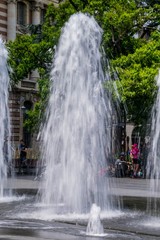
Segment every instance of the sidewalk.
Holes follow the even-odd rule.
[[[159,188],[159,192],[155,193],[154,194],[153,187],[151,184],[151,181],[150,179],[142,179],[122,178],[115,178],[111,184],[112,188],[111,189],[111,194],[120,196],[139,197],[155,197],[156,194],[156,197],[160,198],[160,190]],[[160,185],[160,179],[159,181],[159,187]],[[154,180],[151,180],[153,181],[152,183],[154,183]],[[152,188],[152,192],[151,190]]]
[[[155,194],[153,191],[150,191],[150,179],[142,179],[122,178],[115,178],[111,177],[113,178],[109,178],[110,190],[110,194],[113,195],[121,196],[138,197],[155,197],[156,194],[156,197],[160,198],[160,189],[159,192]],[[5,182],[4,187],[4,188],[18,190],[22,192],[25,190],[34,190],[35,193],[39,188],[43,188],[42,182],[40,181],[34,180],[36,176],[16,176],[14,179],[10,178]],[[160,185],[160,179],[159,181],[159,187]]]
[[[35,176],[16,176],[13,178],[8,178],[6,182],[5,180],[4,187],[4,188],[13,189],[38,189],[39,187],[39,181],[34,181]]]

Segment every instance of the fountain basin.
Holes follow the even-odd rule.
[[[84,239],[90,240],[103,239],[103,237],[97,236],[96,237],[90,236],[86,236],[86,228],[89,216],[77,216],[75,219],[74,216],[57,216],[54,218],[46,216],[46,219],[37,214],[43,209],[43,206],[38,206],[36,202],[36,196],[40,182],[38,181],[34,181],[34,176],[18,176],[17,178],[8,180],[5,184],[6,189],[12,188],[14,193],[19,199],[19,200],[6,203],[0,202],[0,234],[3,239],[25,239],[23,240],[54,239],[61,240],[66,239],[71,240],[69,239],[79,240]],[[121,191],[121,196],[123,200],[123,210],[111,213],[102,213],[101,217],[104,228],[104,233],[106,234],[105,239],[129,239],[147,239],[145,240],[154,239],[159,239],[160,235],[160,223],[158,218],[150,217],[146,211],[147,201],[147,197],[149,193],[148,187],[149,179],[115,179],[115,184],[113,187],[111,195],[116,197],[116,195]],[[142,198],[142,191],[144,195]],[[23,196],[25,198],[19,198]]]

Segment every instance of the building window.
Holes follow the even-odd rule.
[[[26,25],[27,19],[27,8],[26,4],[22,2],[18,2],[17,5],[17,24],[22,25]]]

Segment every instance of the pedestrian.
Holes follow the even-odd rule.
[[[20,141],[19,148],[20,156],[19,169],[19,173],[21,173],[21,169],[24,164],[25,160],[26,160],[27,150],[26,146],[22,138]]]
[[[136,179],[139,168],[139,151],[138,146],[135,142],[135,144],[133,144],[130,152],[130,156],[132,160],[133,168],[133,177],[135,177]]]

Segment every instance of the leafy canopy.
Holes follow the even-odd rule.
[[[113,71],[118,73],[119,80],[117,80],[118,88],[122,97],[122,101],[128,106],[128,113],[132,120],[138,124],[147,119],[156,91],[156,87],[155,76],[159,67],[160,59],[160,37],[157,27],[160,23],[160,6],[158,1],[148,0],[144,1],[136,0],[107,0],[66,0],[57,7],[52,4],[48,6],[44,24],[36,26],[27,26],[25,35],[18,35],[14,42],[8,42],[9,56],[9,62],[13,70],[11,74],[12,83],[15,84],[37,68],[40,76],[38,81],[39,87],[39,102],[35,104],[35,109],[29,113],[30,118],[26,124],[32,130],[35,124],[42,119],[44,110],[47,102],[47,98],[49,91],[49,75],[56,46],[62,29],[65,23],[71,15],[77,12],[89,13],[95,18],[103,30],[103,36],[102,43],[105,51],[110,61]]]

